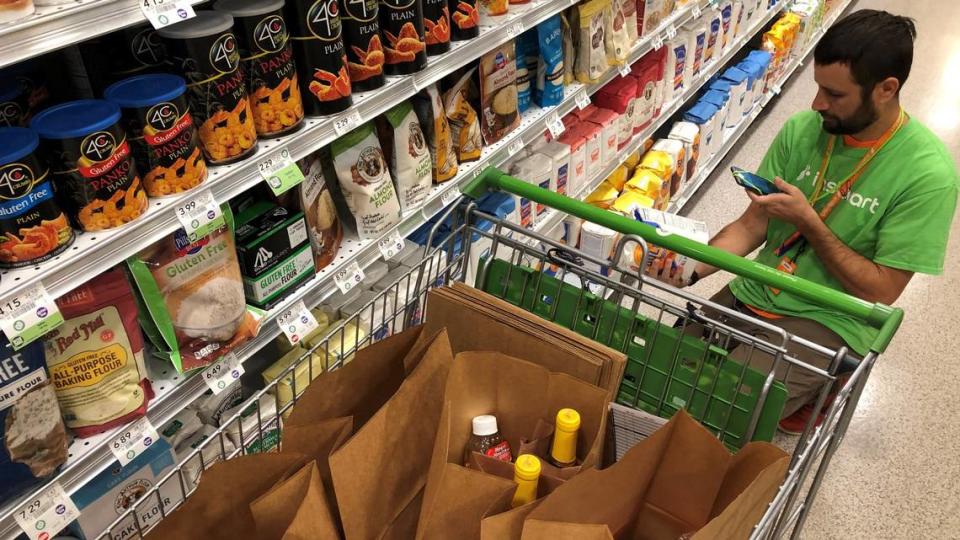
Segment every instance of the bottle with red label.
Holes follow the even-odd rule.
[[[477,452],[492,458],[508,462],[512,462],[512,453],[508,442],[503,439],[499,431],[496,417],[492,415],[483,415],[472,418],[472,435],[466,447],[465,463],[469,462],[470,452]]]

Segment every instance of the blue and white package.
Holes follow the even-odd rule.
[[[537,59],[538,55],[537,32],[532,29],[520,35],[516,42],[516,82],[518,98],[518,109],[521,114],[529,108],[532,101],[534,84],[537,74]]]
[[[17,351],[13,350],[5,338],[0,334],[0,433],[0,502],[13,497],[40,481],[55,474],[67,458],[67,435],[61,416],[53,384],[48,380],[42,342],[37,341]]]
[[[715,120],[717,116],[718,108],[712,104],[700,101],[683,114],[683,120],[698,125],[700,129],[701,147],[701,159],[705,160],[714,154],[719,145],[722,131],[722,126],[718,129],[718,124]]]
[[[563,53],[562,25],[559,15],[554,15],[539,24],[536,29],[539,46],[539,51],[534,100],[539,107],[553,106],[558,104],[564,99],[563,72],[564,74]]]
[[[749,76],[743,71],[735,67],[731,67],[724,71],[723,80],[730,81],[730,109],[727,120],[725,124],[726,127],[734,127],[740,123],[743,116],[749,115],[749,109],[745,104],[748,92],[747,89]],[[750,98],[752,103],[752,94]]]

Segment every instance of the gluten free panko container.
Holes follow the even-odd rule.
[[[159,197],[177,194],[200,185],[207,178],[207,168],[201,152],[198,135],[185,98],[186,85],[183,79],[177,76],[164,74],[153,74],[132,77],[116,83],[106,89],[105,98],[121,107],[121,118],[129,138],[137,168],[143,175],[143,183],[149,197]]]
[[[257,145],[257,133],[247,92],[237,39],[233,31],[234,21],[232,16],[223,12],[199,11],[196,17],[161,29],[159,33],[164,40],[169,56],[187,82],[190,111],[197,122],[203,150],[208,162],[213,165],[235,162],[253,153]]]
[[[120,108],[116,104],[103,100],[77,100],[46,109],[33,118],[30,126],[39,134],[41,154],[51,169],[58,201],[76,228],[89,232],[120,227],[136,219],[145,213],[149,202],[134,163],[131,148],[122,125]]]
[[[27,266],[52,258],[68,247],[74,239],[74,234],[64,214],[54,199],[54,192],[47,168],[35,154],[40,140],[34,131],[24,128],[0,128],[0,235],[0,268],[13,268]]]

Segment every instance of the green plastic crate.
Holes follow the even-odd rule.
[[[478,288],[542,317],[627,354],[628,362],[616,402],[668,418],[683,408],[719,436],[728,447],[735,450],[743,446],[750,419],[758,403],[766,376],[729,358],[726,350],[710,345],[695,337],[681,335],[679,330],[634,312],[530,267],[512,265],[500,258],[481,262],[490,264],[485,283],[476,283]],[[787,390],[781,382],[775,381],[768,392],[752,440],[771,441],[787,398]]]

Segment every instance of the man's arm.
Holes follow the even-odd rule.
[[[728,224],[722,229],[710,240],[709,245],[740,256],[745,256],[753,251],[765,242],[767,232],[768,218],[759,205],[755,203],[751,203],[744,213],[736,220]],[[716,272],[717,268],[713,267],[701,262],[697,264],[696,272],[698,279]]]
[[[794,224],[807,241],[827,270],[839,280],[848,293],[867,301],[891,304],[899,297],[912,277],[913,272],[880,265],[852,250],[835,236],[821,219],[799,189],[777,178],[774,182],[783,193],[761,196],[749,193],[750,199],[768,216]]]

